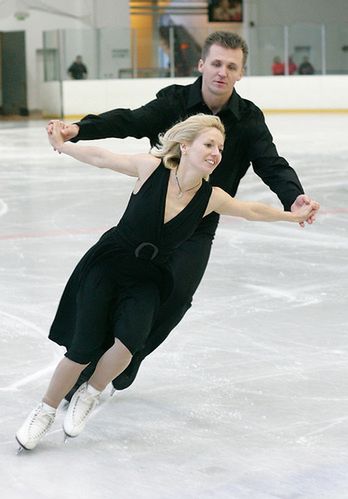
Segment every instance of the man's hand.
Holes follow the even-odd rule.
[[[64,141],[68,141],[77,136],[79,132],[79,126],[76,124],[66,124],[62,121],[58,120],[51,120],[48,124],[46,129],[48,134],[51,135],[53,131],[53,127],[54,123],[59,123],[60,131],[62,137],[63,137]]]
[[[308,195],[303,194],[298,196],[294,202],[291,207],[291,212],[298,212],[304,204],[305,205],[311,205],[312,209],[310,216],[306,219],[307,224],[311,224],[316,220],[316,216],[318,212],[320,207],[319,203],[311,199]],[[304,227],[304,222],[301,222],[299,226]]]

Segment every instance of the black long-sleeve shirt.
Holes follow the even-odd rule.
[[[286,210],[289,210],[296,197],[304,192],[300,182],[295,172],[284,158],[279,156],[261,110],[251,101],[241,98],[234,89],[231,97],[225,107],[217,114],[224,124],[226,131],[226,137],[222,160],[211,176],[211,183],[222,188],[234,197],[241,180],[251,164],[255,172],[270,188],[278,197]],[[159,91],[155,99],[141,107],[134,110],[120,108],[97,115],[88,115],[79,122],[80,131],[74,141],[106,138],[111,137],[119,138],[132,137],[139,138],[148,137],[152,146],[157,143],[159,134],[163,133],[175,123],[197,113],[213,114],[201,97],[201,76],[191,85],[171,85]]]

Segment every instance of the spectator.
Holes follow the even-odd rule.
[[[306,55],[303,59],[303,60],[299,67],[298,72],[299,74],[304,75],[311,75],[315,73],[315,70],[313,66],[309,61],[309,59]]]
[[[272,67],[272,74],[275,75],[284,75],[284,63],[282,62],[281,61],[280,57],[276,56],[278,57],[274,57]]]
[[[78,80],[82,79],[86,79],[88,73],[86,65],[82,62],[82,56],[78,55],[73,63],[72,63],[68,69],[68,74],[72,77],[70,78]]]
[[[291,75],[295,74],[296,70],[297,70],[297,66],[293,60],[292,56],[290,56],[288,60],[288,74]]]

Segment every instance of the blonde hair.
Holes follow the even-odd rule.
[[[225,139],[225,129],[219,117],[213,115],[197,114],[177,123],[163,134],[159,135],[159,145],[151,149],[151,153],[158,158],[163,158],[163,162],[166,168],[173,169],[178,167],[181,157],[181,151],[180,146],[183,142],[192,143],[206,128],[215,128],[219,130]]]

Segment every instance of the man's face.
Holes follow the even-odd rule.
[[[239,48],[235,49],[225,48],[215,44],[210,47],[210,50],[204,61],[201,59],[198,65],[198,69],[203,78],[202,91],[218,96],[229,98],[232,92],[235,83],[241,79],[243,75],[243,54],[242,49]]]

